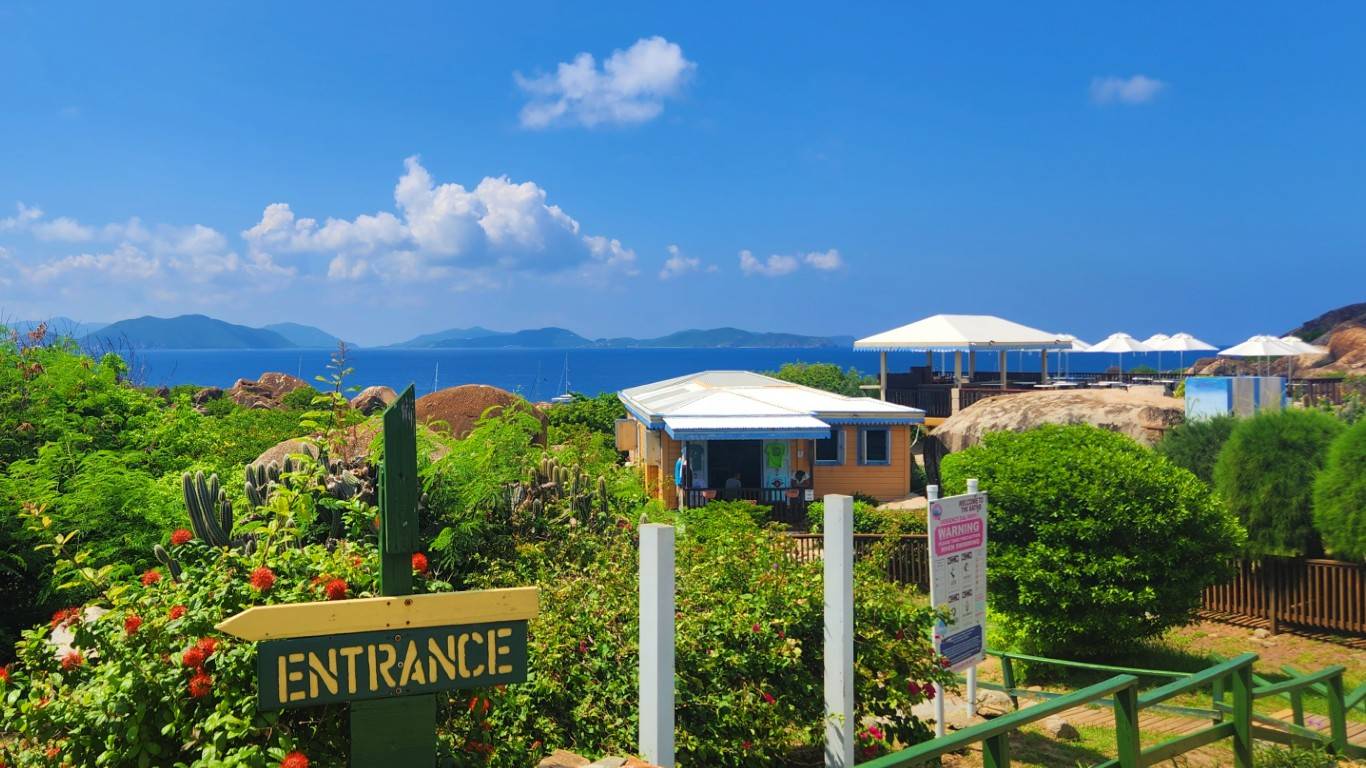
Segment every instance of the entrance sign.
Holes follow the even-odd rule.
[[[528,673],[527,626],[538,610],[538,591],[535,587],[412,595],[412,556],[418,547],[415,393],[412,384],[383,413],[384,460],[379,472],[380,597],[315,603],[256,606],[219,623],[218,630],[258,644],[258,703],[263,711],[350,701],[351,768],[384,768],[436,763],[436,691],[524,682]]]
[[[527,621],[431,628],[298,638],[261,643],[258,656],[259,709],[266,710],[304,707],[336,702],[384,698],[525,681],[527,669]]]
[[[930,582],[931,604],[949,614],[948,621],[937,621],[934,632],[934,648],[949,660],[950,670],[959,671],[984,662],[986,649],[987,499],[986,493],[969,493],[930,501],[928,519],[930,554]]]

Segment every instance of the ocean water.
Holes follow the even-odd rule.
[[[534,401],[548,399],[568,389],[592,395],[710,369],[776,370],[784,362],[823,362],[876,374],[879,354],[846,348],[646,349],[506,349],[484,350],[448,349],[356,349],[349,350],[347,364],[355,370],[347,382],[356,386],[386,385],[398,390],[414,382],[418,396],[441,388],[470,383],[487,384],[517,392]],[[127,354],[134,381],[151,386],[189,384],[229,388],[238,378],[254,378],[269,370],[297,375],[308,381],[324,373],[333,349],[291,349],[287,350],[140,350]],[[1070,353],[1062,365],[1076,372],[1101,371],[1118,363],[1116,354]],[[924,364],[924,353],[889,353],[889,370],[897,371]],[[1008,370],[1039,371],[1039,354],[1010,352]],[[1158,366],[1157,354],[1124,354],[1125,370],[1141,365]],[[979,354],[979,371],[995,371],[996,355]],[[952,368],[952,355],[935,354],[936,367]],[[1177,354],[1163,353],[1162,366],[1175,367]],[[1058,355],[1050,354],[1049,373],[1059,372]],[[1184,361],[1189,365],[1198,355],[1187,354]]]

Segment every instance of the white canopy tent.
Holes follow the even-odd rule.
[[[1099,353],[1117,353],[1119,357],[1120,374],[1123,375],[1123,353],[1128,352],[1148,352],[1152,349],[1126,333],[1118,332],[1112,334],[1105,339],[1090,347],[1088,352]]]
[[[885,400],[887,375],[886,356],[887,351],[924,351],[932,354],[936,350],[954,351],[955,381],[962,381],[962,352],[967,351],[970,357],[970,367],[975,369],[974,356],[976,351],[993,350],[999,352],[1002,387],[1006,382],[1006,350],[1038,350],[1045,351],[1042,374],[1046,378],[1046,350],[1067,349],[1072,345],[1058,335],[990,315],[966,315],[938,314],[897,328],[860,339],[853,344],[855,349],[880,351],[880,396]]]

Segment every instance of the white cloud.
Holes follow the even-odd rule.
[[[593,56],[586,52],[578,54],[571,62],[561,62],[554,73],[530,78],[515,73],[516,84],[531,98],[519,114],[523,127],[536,129],[545,128],[557,123],[569,123],[592,127],[601,125],[642,123],[657,117],[663,110],[665,100],[678,94],[696,68],[696,63],[685,58],[680,46],[660,36],[638,39],[629,49],[614,51],[599,68]]]
[[[43,211],[36,207],[27,206],[21,202],[16,203],[17,212],[15,216],[0,219],[0,232],[7,231],[14,231],[27,229],[31,223],[43,217]]]
[[[29,226],[32,232],[39,240],[65,242],[85,242],[94,238],[94,231],[91,227],[81,224],[74,219],[65,216],[50,220],[36,220]]]
[[[680,248],[676,245],[668,245],[667,249],[670,254],[659,274],[660,279],[667,280],[701,269],[701,260],[696,257],[689,257],[682,254]]]
[[[1091,100],[1097,104],[1106,104],[1117,103],[1133,105],[1148,103],[1153,100],[1167,87],[1167,83],[1141,74],[1137,74],[1127,78],[1110,76],[1093,78],[1090,87]]]
[[[157,276],[161,270],[161,263],[159,259],[130,244],[123,244],[111,251],[93,254],[87,253],[73,255],[42,263],[28,271],[29,278],[36,282],[47,283],[75,272],[80,276],[96,273],[112,279],[146,280]]]
[[[273,203],[264,209],[261,220],[242,233],[254,252],[331,254],[326,274],[335,279],[356,279],[365,270],[392,270],[413,280],[448,275],[447,268],[558,271],[580,266],[635,274],[636,253],[614,238],[581,234],[579,223],[547,199],[546,191],[533,182],[514,182],[506,177],[485,177],[471,190],[455,182],[437,183],[417,157],[409,157],[393,192],[398,215],[389,212],[361,215],[352,220],[329,218],[322,226],[313,218],[298,218],[287,203]],[[361,255],[382,257],[360,260]]]
[[[776,277],[789,274],[799,269],[799,262],[795,257],[775,254],[771,255],[764,261],[760,261],[748,250],[742,250],[739,254],[739,261],[741,270],[746,276],[755,275],[770,277]]]
[[[808,253],[803,257],[803,261],[808,265],[818,270],[831,271],[839,269],[844,265],[841,255],[837,249],[830,249],[824,252],[812,252]]]

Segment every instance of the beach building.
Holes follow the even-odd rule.
[[[650,494],[674,509],[679,503],[698,507],[714,499],[749,500],[772,506],[780,520],[804,515],[806,502],[830,493],[862,493],[887,501],[910,493],[913,458],[911,454],[912,427],[925,421],[921,410],[869,397],[848,397],[745,371],[705,371],[619,391],[618,395],[630,415],[617,423],[617,449],[629,452],[630,462],[642,471]],[[686,467],[677,466],[680,457],[687,455]],[[682,475],[682,493],[674,479]]]

